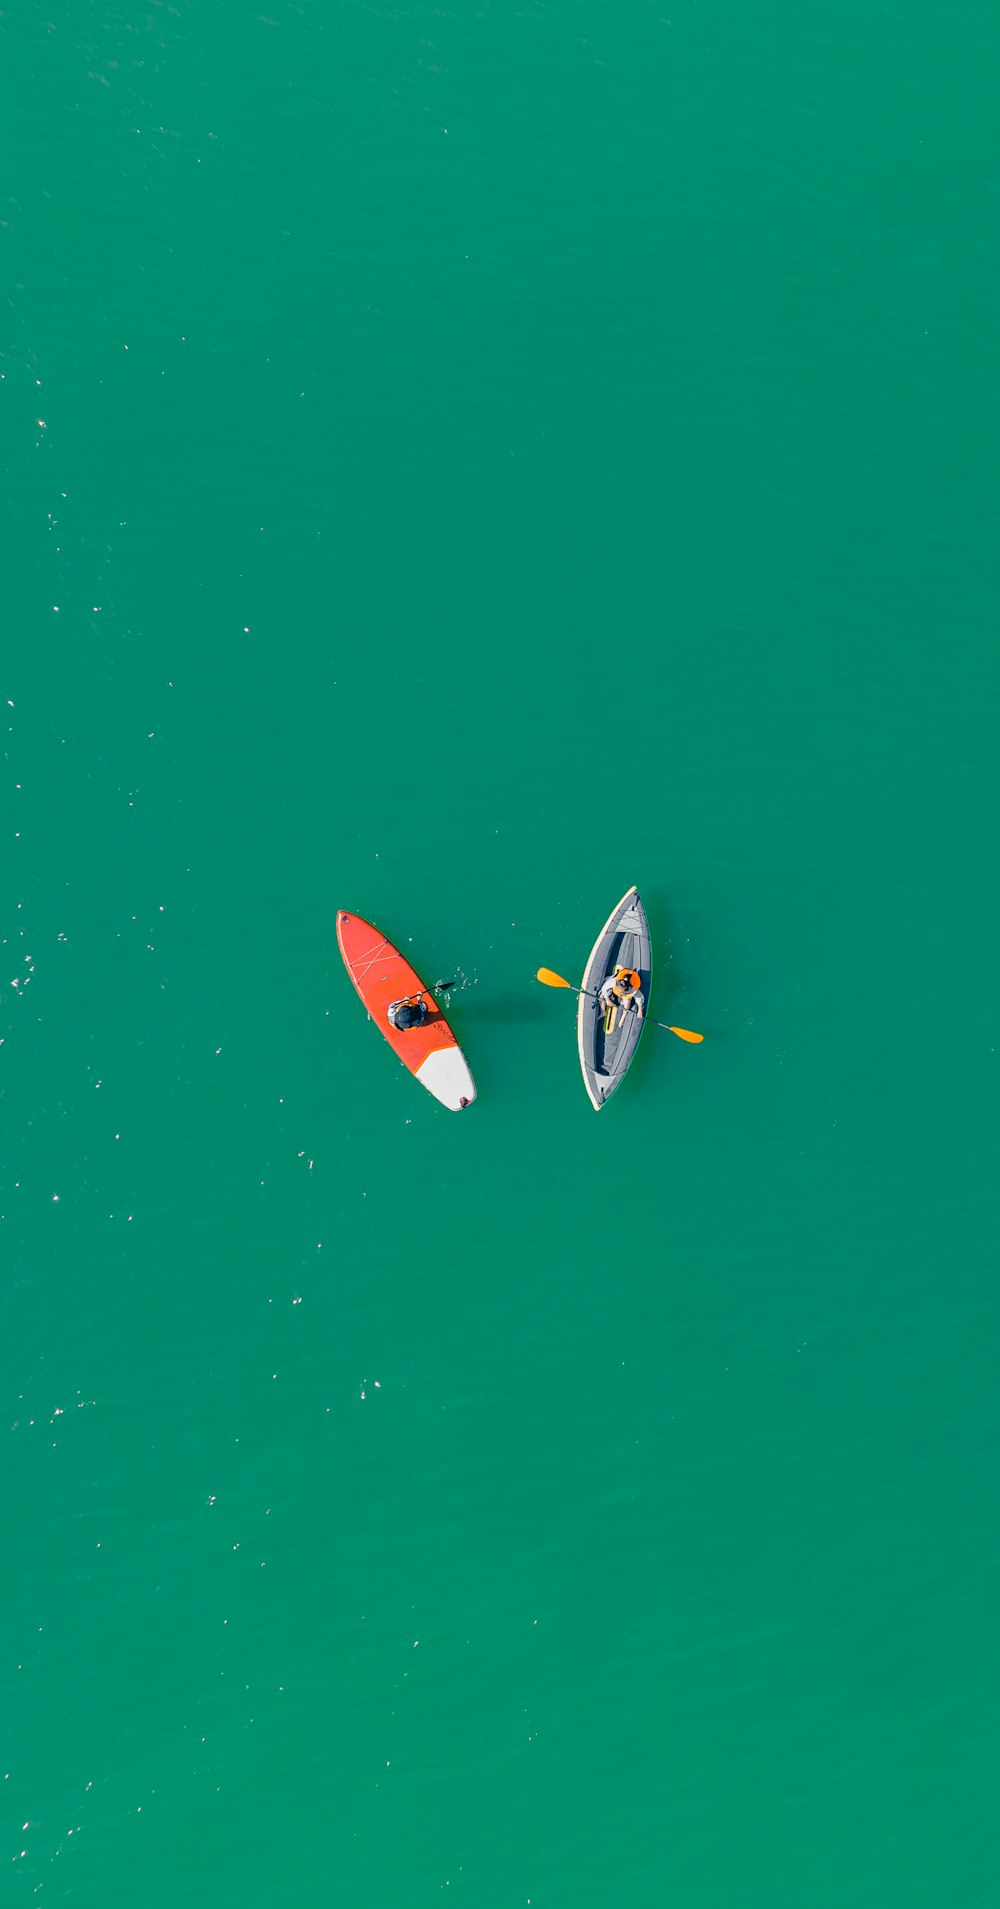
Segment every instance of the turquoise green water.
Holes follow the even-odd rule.
[[[995,10],[980,4],[748,9],[728,0],[497,9],[83,6],[6,16],[2,427],[5,465],[2,1370],[6,1558],[0,1600],[4,1900],[93,1906],[366,1903],[377,1909],[598,1909],[614,1904],[782,1909],[995,1904],[999,1587],[995,1219],[996,478]],[[598,927],[635,880],[654,932],[653,1012],[706,1033],[699,1049],[649,1029],[626,1087],[597,1119],[579,1079],[571,999],[532,983],[540,961],[578,978]],[[480,1089],[460,1120],[419,1091],[364,1019],[335,950],[337,906],[373,917],[428,977],[460,970],[454,1015]]]

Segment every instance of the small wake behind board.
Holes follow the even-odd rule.
[[[404,956],[373,925],[356,916],[338,910],[337,936],[341,954],[358,994],[373,1021],[400,1060],[422,1085],[447,1108],[457,1111],[470,1105],[476,1098],[476,1088],[463,1052],[436,1000]],[[422,991],[430,1012],[422,1025],[404,1030],[398,1029],[388,1020],[389,1005]]]

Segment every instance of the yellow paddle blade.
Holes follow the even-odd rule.
[[[705,1037],[702,1034],[666,1024],[669,1032],[670,1031],[683,1040],[694,1044],[701,1043]]]
[[[537,969],[537,979],[545,985],[556,987],[571,988],[572,984],[554,972],[544,967]]]

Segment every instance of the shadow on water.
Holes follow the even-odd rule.
[[[691,1025],[680,1005],[686,988],[695,978],[683,967],[673,944],[675,931],[673,921],[661,887],[655,884],[640,890],[649,923],[652,950],[650,1020],[667,1026],[653,1026],[637,1051],[632,1068],[640,1083],[652,1068],[657,1068],[672,1058],[671,1051],[682,1044],[668,1030],[669,1024]],[[713,1042],[726,1038],[722,1029],[717,1033],[701,1024],[698,1031]]]
[[[652,1018],[669,1023],[677,1018],[674,1006],[694,977],[685,971],[674,945],[674,924],[661,887],[653,886],[641,892],[649,923],[653,958],[651,992]]]
[[[688,985],[696,981],[695,973],[684,968],[674,945],[674,925],[661,888],[654,886],[642,895],[649,922],[653,954],[652,995],[652,1018],[660,1022],[689,1026],[685,1010],[678,1005]],[[698,1025],[698,1031],[714,1044],[730,1037],[730,1030],[708,1026],[702,1019]]]

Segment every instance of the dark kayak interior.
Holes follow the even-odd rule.
[[[612,1014],[602,1013],[598,1004],[595,1032],[595,1071],[606,1077],[615,1074],[622,1045],[637,1030],[639,1023],[635,1010],[626,1006],[613,1007]],[[619,934],[614,937],[611,954],[602,980],[606,979],[617,967],[629,965],[621,958],[621,948],[626,936]],[[606,1024],[610,1018],[613,1024],[609,1032]]]

